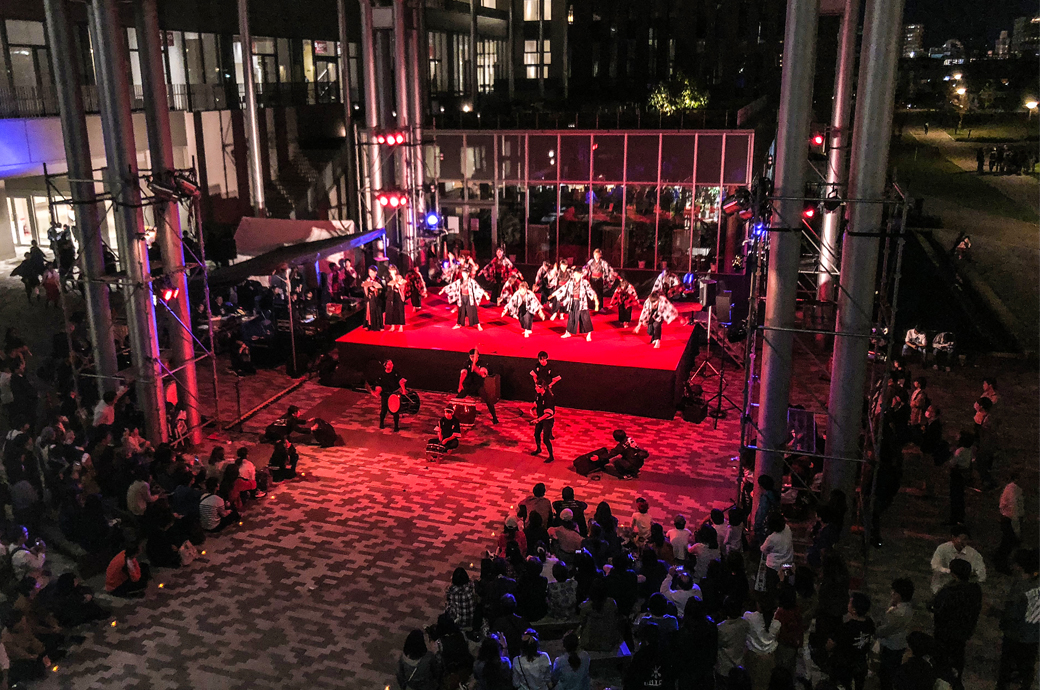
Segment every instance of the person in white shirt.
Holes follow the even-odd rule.
[[[102,400],[98,402],[93,411],[93,426],[96,427],[104,425],[111,426],[115,421],[115,407],[118,402],[126,393],[130,389],[121,386],[118,392],[108,391],[103,395]]]
[[[778,646],[778,635],[782,624],[774,618],[775,606],[770,596],[760,597],[755,611],[746,612],[743,618],[749,625],[746,641],[747,653],[745,657],[745,665],[752,679],[752,688],[765,688],[769,683],[769,679],[775,664],[775,653]]]
[[[672,566],[662,584],[659,592],[675,604],[679,618],[682,618],[687,601],[692,598],[702,601],[702,593],[691,574],[681,567]]]
[[[16,579],[20,580],[29,575],[41,571],[46,560],[46,546],[40,539],[31,545],[27,545],[28,531],[25,527],[19,526],[15,532],[14,539],[8,547],[8,554],[10,555],[12,568]]]
[[[728,510],[728,521],[719,534],[720,548],[721,555],[724,557],[732,552],[743,553],[743,548],[744,522],[745,516],[744,511],[735,507]]]
[[[762,556],[765,560],[766,570],[766,591],[774,592],[780,581],[780,572],[784,566],[793,565],[794,560],[793,539],[791,530],[782,514],[776,512],[771,514],[767,522],[768,535],[760,548]]]
[[[666,535],[673,548],[674,559],[679,564],[685,563],[687,556],[687,550],[692,537],[690,530],[686,528],[686,520],[684,516],[680,514],[675,516],[674,521],[674,529],[669,530]]]
[[[642,547],[650,535],[652,519],[649,513],[649,504],[646,498],[640,497],[636,499],[637,512],[632,515],[631,522],[631,527],[633,539],[637,547]]]
[[[139,517],[144,515],[149,504],[155,501],[158,496],[152,494],[145,470],[139,470],[137,477],[127,490],[127,509],[134,515]]]
[[[933,594],[938,592],[944,586],[953,580],[949,567],[951,561],[955,559],[962,559],[968,562],[972,567],[974,579],[980,583],[986,581],[986,568],[983,558],[980,553],[968,545],[969,535],[967,530],[962,526],[958,525],[953,528],[951,540],[938,546],[931,560],[931,567],[933,574],[931,586]]]
[[[539,651],[539,641],[537,632],[529,628],[523,634],[520,644],[521,654],[512,660],[512,676],[513,686],[518,690],[549,690],[551,681],[552,664],[548,654]]]
[[[237,455],[236,464],[239,469],[239,477],[248,482],[256,482],[256,468],[254,464],[248,460],[249,449],[246,447],[241,447],[237,450],[236,457]],[[240,464],[237,460],[241,460]]]
[[[1012,470],[1008,483],[1003,490],[1000,498],[999,505],[1001,528],[1001,541],[994,555],[997,570],[1005,574],[1010,574],[1009,556],[1019,544],[1021,540],[1021,521],[1025,514],[1023,490],[1017,483],[1019,476],[1018,470]]]

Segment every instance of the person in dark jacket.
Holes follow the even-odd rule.
[[[1029,618],[1029,603],[1040,598],[1040,553],[1037,549],[1021,550],[1016,553],[1012,569],[1014,578],[1000,621],[1003,638],[996,690],[1007,690],[1016,675],[1023,690],[1033,687],[1040,635],[1040,622]]]
[[[902,663],[895,673],[893,680],[893,690],[933,690],[937,677],[934,658],[935,642],[928,634],[916,630],[907,635],[908,654],[904,656]]]
[[[694,598],[687,600],[683,615],[682,626],[674,638],[672,649],[673,657],[679,660],[675,667],[675,671],[678,690],[697,690],[701,688],[711,688],[713,684],[714,670],[718,655],[718,629],[715,623],[707,617],[705,604]]]
[[[428,649],[423,631],[415,628],[407,636],[401,656],[399,657],[396,677],[398,685],[401,690],[439,690],[443,673],[442,664],[439,657]]]
[[[523,618],[529,621],[536,621],[545,617],[548,612],[547,590],[548,582],[546,578],[541,575],[543,564],[536,556],[529,556],[526,562],[526,569],[519,577],[516,596],[518,613]]]
[[[931,605],[933,614],[934,636],[937,642],[944,647],[950,663],[957,672],[958,677],[963,677],[966,643],[974,633],[982,607],[982,590],[978,583],[968,581],[972,573],[972,567],[968,561],[958,558],[951,561],[949,568],[954,580],[943,587],[936,595]]]
[[[603,460],[604,466],[612,460],[619,476],[624,479],[633,479],[637,477],[645,461],[650,456],[647,451],[637,446],[624,430],[619,429],[612,432],[616,445],[607,454]]]
[[[647,623],[639,628],[640,647],[634,655],[624,676],[623,690],[641,690],[653,688],[673,688],[675,682],[672,656],[668,653],[662,640],[663,634],[655,623]]]

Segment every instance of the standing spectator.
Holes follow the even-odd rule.
[[[785,582],[778,590],[778,608],[774,616],[781,624],[778,640],[778,645],[775,656],[777,668],[781,668],[793,673],[795,669],[795,663],[802,645],[805,632],[803,625],[802,613],[799,608],[797,594],[793,586]]]
[[[828,504],[818,506],[817,513],[817,521],[811,529],[812,543],[807,553],[807,562],[814,568],[819,568],[824,554],[832,549],[840,537],[839,526],[835,524],[833,512]]]
[[[438,656],[428,649],[423,631],[418,629],[413,629],[408,635],[404,644],[402,653],[398,660],[396,677],[400,690],[439,690],[442,676],[442,665]]]
[[[552,506],[558,520],[561,522],[560,516],[563,510],[569,509],[581,535],[587,536],[589,533],[585,511],[589,508],[586,502],[575,499],[574,488],[567,486],[562,489],[561,494],[562,500],[554,502]]]
[[[696,542],[690,551],[695,560],[692,575],[696,582],[703,580],[711,563],[720,560],[721,556],[717,539],[717,531],[708,525],[703,525],[697,530]]]
[[[720,549],[723,556],[727,556],[730,552],[743,553],[744,524],[745,516],[744,511],[735,507],[728,510],[728,520],[720,536]]]
[[[918,437],[918,445],[924,457],[924,464],[923,471],[925,475],[922,496],[929,497],[934,496],[934,488],[935,470],[949,461],[951,451],[949,443],[943,436],[943,422],[940,408],[933,404],[926,409],[923,422],[917,431]]]
[[[116,406],[122,397],[128,392],[129,388],[121,385],[118,391],[106,391],[102,397],[102,400],[98,402],[93,411],[92,426],[96,428],[100,426],[111,426],[115,423],[116,413]]]
[[[868,668],[868,656],[875,633],[875,624],[868,616],[871,604],[869,597],[861,592],[853,592],[848,603],[848,618],[837,629],[827,643],[827,647],[830,651],[833,669],[832,678],[848,689],[863,690]]]
[[[539,639],[536,631],[529,628],[524,632],[520,642],[521,653],[512,659],[513,683],[517,690],[549,690],[553,666],[548,654],[539,651]]]
[[[983,491],[994,489],[996,485],[992,477],[992,471],[995,459],[997,441],[996,436],[995,421],[991,414],[993,403],[989,397],[979,397],[974,406],[975,412],[974,419],[975,461]]]
[[[1017,470],[1011,470],[1009,481],[1004,488],[1000,498],[999,507],[1001,526],[1001,540],[994,557],[997,571],[1006,574],[1010,574],[1008,559],[1013,550],[1019,545],[1021,538],[1021,521],[1025,514],[1023,489],[1016,483],[1020,475]]]
[[[769,536],[765,538],[760,548],[762,556],[765,560],[766,570],[766,591],[774,592],[780,580],[780,572],[785,566],[793,565],[794,560],[793,539],[790,527],[781,513],[777,512],[771,515],[768,520]]]
[[[17,410],[19,415],[29,424],[30,430],[35,429],[38,403],[38,395],[36,389],[29,381],[26,375],[26,364],[24,358],[16,358],[10,382],[10,386],[13,399],[9,410]]]
[[[732,668],[743,667],[746,651],[746,644],[751,624],[741,616],[741,603],[733,597],[727,597],[723,602],[723,611],[725,619],[717,625],[718,635],[718,650],[715,671],[718,678],[727,678]]]
[[[632,537],[636,547],[641,549],[643,545],[649,537],[652,523],[652,519],[649,513],[649,503],[645,497],[640,497],[636,499],[637,511],[632,515],[631,522]]]
[[[703,603],[695,599],[691,599],[683,612],[683,621],[682,626],[674,638],[672,649],[673,656],[683,661],[675,665],[675,671],[678,690],[697,690],[713,687],[713,672],[718,657],[719,639],[719,630],[711,619],[707,617]]]
[[[915,588],[913,582],[908,578],[898,578],[892,582],[890,605],[884,614],[884,618],[877,630],[880,649],[879,681],[881,690],[892,690],[895,675],[900,666],[907,647],[907,637],[913,617],[912,600]]]
[[[133,541],[126,546],[125,550],[120,552],[112,559],[107,567],[105,583],[106,591],[115,596],[124,597],[138,595],[143,595],[143,591],[147,586],[150,576],[148,565],[138,563],[137,557],[140,549],[139,541]]]
[[[764,595],[759,598],[755,611],[748,611],[742,617],[749,625],[746,640],[747,652],[745,656],[745,664],[750,674],[753,690],[765,690],[768,685],[771,674],[775,664],[775,653],[777,649],[781,622],[774,618],[776,607],[771,597]]]
[[[551,675],[551,681],[555,690],[589,690],[591,684],[590,679],[590,668],[591,660],[589,654],[584,651],[579,651],[579,638],[573,631],[567,633],[563,639],[563,644],[566,654],[558,656],[553,665]]]
[[[955,526],[951,531],[951,540],[940,545],[936,549],[931,560],[932,578],[931,588],[933,593],[937,593],[943,586],[952,581],[950,566],[951,562],[957,559],[965,560],[971,568],[969,575],[974,575],[978,582],[984,582],[986,578],[986,566],[980,553],[967,544],[970,538],[967,529],[962,526]]]
[[[1040,600],[1040,551],[1034,549],[1017,551],[1013,571],[1014,579],[1000,619],[1000,625],[1003,635],[999,668],[996,690],[1006,690],[1011,684],[1013,677],[1017,675],[1022,690],[1027,690],[1033,687],[1040,635],[1040,612],[1037,605]]]
[[[924,377],[916,377],[913,382],[913,389],[910,395],[910,419],[909,423],[913,426],[921,426],[924,422],[925,412],[930,405],[930,399],[926,391],[927,387],[927,379]]]
[[[753,527],[756,544],[761,545],[767,535],[767,518],[774,508],[778,508],[780,504],[780,497],[775,488],[775,482],[772,476],[762,474],[757,481],[759,489],[759,501],[757,510],[755,514]]]
[[[956,449],[952,455],[949,462],[950,469],[949,484],[949,525],[959,525],[964,523],[965,516],[964,493],[966,484],[971,472],[972,448],[975,439],[971,433],[962,431],[959,436]]]
[[[476,607],[476,599],[475,588],[465,568],[457,567],[453,572],[451,583],[446,592],[447,605],[446,610],[460,629],[467,630],[472,629]]]
[[[949,564],[949,571],[954,579],[939,590],[931,604],[933,614],[934,636],[937,642],[945,648],[950,663],[957,672],[958,678],[962,678],[965,661],[965,648],[967,640],[973,635],[981,611],[982,601],[982,590],[978,583],[970,582],[972,567],[968,561],[961,558],[954,558]]]
[[[537,483],[532,490],[532,494],[520,502],[518,510],[522,508],[525,512],[521,513],[521,517],[528,517],[533,513],[538,512],[541,516],[543,526],[548,527],[552,516],[552,505],[549,499],[545,498],[546,488],[544,483]]]
[[[677,565],[683,565],[687,559],[687,549],[692,536],[690,530],[686,528],[686,520],[684,516],[680,514],[675,516],[673,523],[675,527],[668,531],[666,536],[672,547],[673,551],[673,557]]]

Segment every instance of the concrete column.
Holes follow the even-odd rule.
[[[379,127],[390,128],[394,126],[395,122],[393,113],[395,109],[394,105],[392,53],[391,36],[387,30],[375,30],[376,72],[376,89],[379,101]]]
[[[364,69],[364,86],[365,90],[364,105],[368,132],[365,141],[368,164],[368,179],[366,199],[368,210],[370,229],[384,228],[385,222],[382,208],[376,201],[376,193],[382,189],[382,172],[379,147],[372,142],[372,132],[380,127],[380,106],[377,87],[372,4],[369,0],[359,0],[362,26],[362,62]]]
[[[470,35],[469,39],[470,53],[469,75],[470,79],[470,98],[473,111],[476,112],[477,108],[479,95],[477,58],[478,52],[478,48],[477,11],[480,0],[470,0],[470,16],[469,29]]]
[[[423,71],[422,67],[421,48],[427,44],[422,22],[423,5],[417,3],[412,10],[413,23],[412,28],[408,33],[408,57],[410,68],[408,73],[410,90],[411,144],[412,177],[416,190],[414,206],[414,215],[418,224],[425,216],[425,196],[422,191],[425,180],[423,137],[423,123],[424,103],[422,95]]]
[[[394,59],[396,95],[396,126],[411,135],[410,128],[409,69],[407,55],[408,33],[406,29],[406,7],[405,0],[394,0]],[[396,212],[402,244],[400,248],[405,255],[411,257],[417,246],[414,202]],[[398,146],[396,154],[398,173],[397,178],[399,188],[406,192],[413,190],[412,145]],[[409,194],[410,198],[414,199],[414,194]]]
[[[52,69],[56,81],[57,95],[68,169],[71,197],[76,218],[76,237],[79,247],[80,266],[84,280],[84,294],[90,335],[97,374],[103,377],[115,377],[118,372],[108,286],[98,281],[105,274],[102,247],[103,212],[97,203],[93,177],[91,156],[81,86],[83,81],[79,69],[79,60],[75,59],[66,0],[46,0],[45,5],[47,31],[52,63],[61,67]],[[115,378],[98,378],[97,383],[100,393],[115,389]],[[3,204],[2,213],[6,214],[6,199],[0,199]]]
[[[337,10],[339,37],[341,48],[340,71],[341,101],[343,105],[344,116],[346,156],[346,163],[344,171],[344,183],[345,193],[340,201],[345,208],[346,217],[354,216],[352,207],[357,197],[357,191],[355,187],[355,171],[357,163],[355,156],[356,148],[354,138],[349,49],[349,36],[346,12],[346,0],[337,0]]]
[[[544,4],[545,0],[535,0],[538,4],[538,31],[537,58],[538,71],[537,78],[539,98],[544,99],[545,95],[544,62]]]
[[[164,202],[154,206],[157,232],[165,275],[179,296],[167,304],[175,317],[168,319],[172,351],[171,368],[177,370],[174,376],[177,385],[178,401],[185,406],[191,444],[199,444],[202,440],[201,417],[198,402],[198,387],[194,355],[194,341],[190,331],[191,317],[178,203]],[[168,97],[165,80],[156,0],[139,0],[134,6],[144,98],[144,107],[153,177],[163,180],[170,180],[175,166],[170,122]]]
[[[107,162],[106,174],[115,205],[114,213],[120,254],[128,283],[123,287],[133,365],[135,370],[137,402],[145,417],[146,435],[153,443],[166,441],[167,435],[165,403],[159,370],[159,352],[152,299],[153,295],[141,202],[129,87],[129,55],[125,32],[119,20],[115,0],[93,0],[88,6],[89,23],[98,85]]]
[[[768,329],[793,327],[794,321],[801,241],[801,213],[803,202],[797,199],[774,202],[774,211],[769,238],[769,257],[763,340],[763,358],[759,392],[758,447],[778,448],[786,441],[788,432],[787,417],[792,366],[793,333]],[[803,197],[807,165],[807,145],[811,115],[819,0],[788,0],[786,20],[777,144],[775,195],[779,197]],[[758,452],[756,458],[756,476],[771,475],[779,487],[782,474],[782,453]],[[759,491],[756,485],[754,506],[757,510]]]
[[[508,98],[511,103],[514,99],[515,95],[515,63],[516,59],[515,50],[515,45],[514,8],[515,0],[509,0],[507,34],[507,52],[508,56],[507,67],[508,93]]]
[[[245,107],[244,112],[248,144],[247,162],[255,216],[266,217],[265,184],[261,156],[255,84],[252,59],[252,44],[248,13],[248,0],[237,0],[239,28],[242,57]]]
[[[827,195],[841,194],[845,191],[847,158],[847,149],[851,143],[850,123],[853,80],[855,73],[859,16],[861,4],[860,0],[845,0],[835,81],[830,131],[827,171]],[[822,226],[820,269],[818,276],[818,299],[822,302],[835,300],[832,274],[838,269],[838,248],[843,206],[834,211],[825,213]]]
[[[873,322],[873,308],[880,237],[873,235],[881,230],[883,207],[878,203],[850,202],[849,222],[843,243],[841,267],[841,290],[838,296],[837,337],[835,341],[828,409],[827,453],[847,460],[828,460],[825,465],[823,483],[825,495],[834,489],[841,489],[851,498],[857,475],[860,439],[870,335]],[[903,0],[867,0],[855,118],[852,139],[849,198],[881,201],[883,197],[886,177],[900,43]]]

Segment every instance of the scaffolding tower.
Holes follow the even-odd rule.
[[[201,225],[198,194],[180,191],[167,184],[157,184],[150,170],[141,170],[135,180],[140,187],[142,209],[167,203],[184,210],[188,222],[182,235],[191,241],[183,244],[186,259],[183,267],[176,270],[187,275],[189,287],[194,279],[201,279],[208,337],[205,342],[193,334],[191,323],[183,323],[163,299],[153,299],[153,317],[155,307],[161,305],[168,316],[167,326],[184,330],[192,337],[195,353],[192,360],[174,368],[169,367],[171,348],[160,348],[161,385],[163,390],[181,369],[207,360],[211,363],[214,403],[213,417],[204,420],[200,414],[199,430],[220,423],[220,390],[204,239]],[[110,189],[103,168],[92,169],[91,180],[74,180],[66,173],[50,173],[44,163],[44,176],[52,225],[57,224],[57,208],[64,205],[75,206],[72,198],[58,187],[57,181],[63,179],[69,182],[86,182],[100,187],[102,191],[96,195],[96,202],[103,205],[103,212],[97,215],[101,222],[118,202]],[[70,352],[73,352],[70,306],[68,300],[68,289],[64,280],[60,280],[60,299]],[[91,279],[110,287],[136,288],[124,268],[115,274]],[[175,420],[167,420],[168,442],[176,447],[191,438],[194,428],[178,429]],[[173,170],[175,177],[188,183],[187,189],[199,190],[198,176],[193,159],[191,168]],[[97,378],[102,375],[82,373],[79,362],[73,357],[74,386],[79,399],[78,381],[81,376]],[[165,265],[162,276],[151,275],[148,282],[163,284],[170,274]],[[77,257],[77,265],[70,270],[81,269],[74,282],[81,285],[89,279],[83,274]],[[196,390],[193,401],[201,413],[202,403]],[[101,227],[87,229],[92,233],[101,233]],[[109,247],[121,267],[120,257]],[[56,252],[55,263],[59,264],[60,258]],[[125,380],[117,375],[116,380]]]

